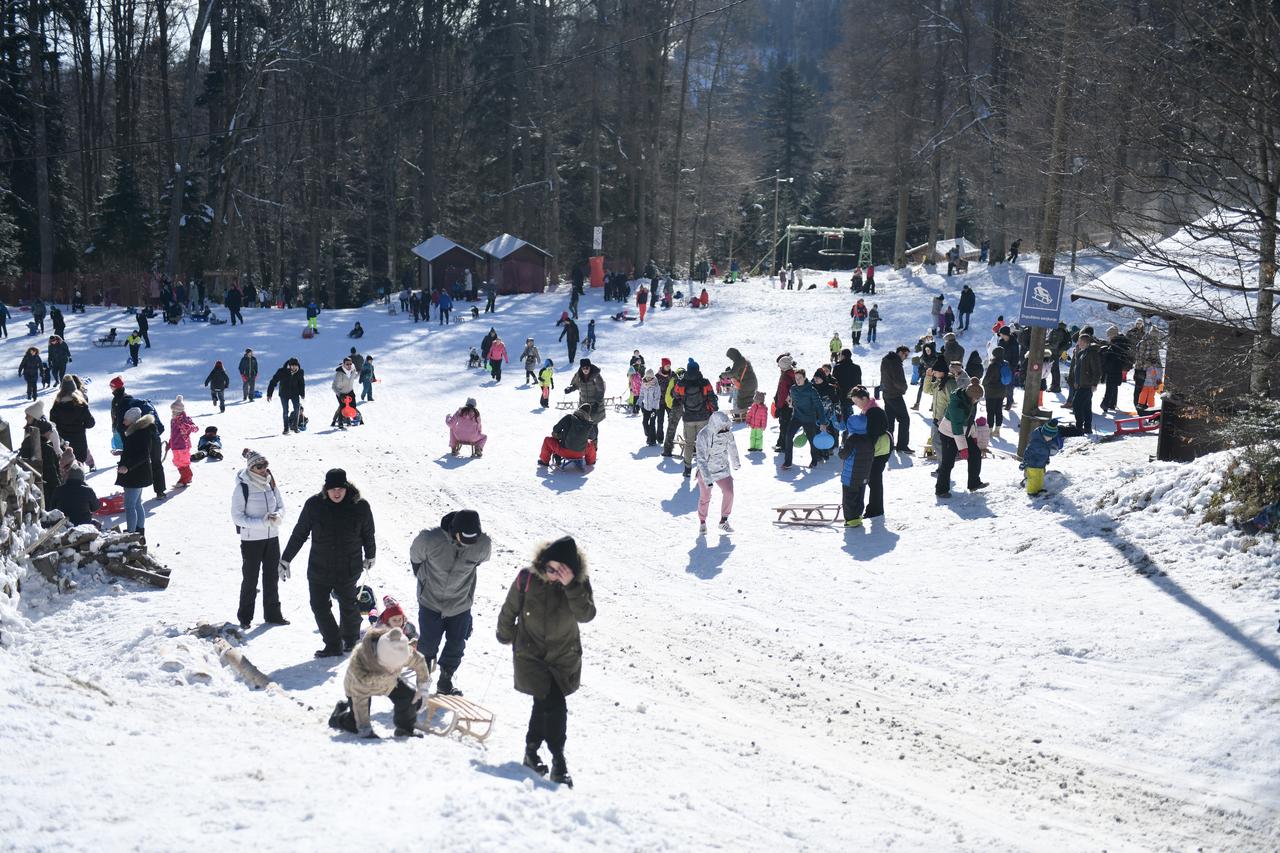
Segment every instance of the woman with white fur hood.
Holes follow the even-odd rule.
[[[722,496],[719,529],[726,533],[732,532],[729,520],[734,498],[733,469],[740,467],[740,463],[730,415],[717,410],[711,414],[707,424],[698,432],[695,442],[695,461],[699,491],[699,535],[707,533],[706,523],[711,497],[711,488],[713,484],[719,485]]]
[[[367,632],[352,654],[344,680],[344,690],[348,698],[337,704],[329,720],[330,727],[357,734],[362,738],[377,739],[377,735],[372,728],[370,716],[371,696],[388,696],[392,701],[396,737],[421,737],[422,733],[415,728],[418,710],[425,706],[425,698],[430,685],[430,671],[424,656],[414,648],[400,628],[376,627]],[[416,689],[400,678],[406,667],[413,669],[418,677]]]
[[[249,629],[253,619],[259,580],[261,576],[264,620],[267,624],[282,625],[291,624],[282,615],[278,585],[280,557],[279,533],[285,514],[283,499],[269,466],[267,458],[247,447],[243,453],[247,465],[236,477],[231,502],[231,513],[239,534],[242,559],[242,580],[237,616],[241,629]]]

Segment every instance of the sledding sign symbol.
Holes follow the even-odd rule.
[[[1022,325],[1038,326],[1053,329],[1060,321],[1061,301],[1065,286],[1065,279],[1061,276],[1028,274],[1025,281],[1019,320]]]

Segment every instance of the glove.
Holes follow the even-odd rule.
[[[280,581],[286,581],[291,577],[290,563],[287,561],[282,559],[279,564],[278,569],[278,573]]]
[[[573,389],[572,388],[568,388],[566,389],[565,389],[564,393],[567,394],[571,393]]]
[[[366,558],[363,562],[363,570],[367,571],[372,569],[375,563],[375,558]]]
[[[412,704],[420,710],[424,710],[427,706],[427,695],[420,687],[415,693]]]

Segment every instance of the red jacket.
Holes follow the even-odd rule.
[[[778,383],[774,402],[777,409],[789,405],[789,401],[790,389],[795,385],[795,378],[794,369],[782,372]]]
[[[751,428],[756,429],[763,429],[767,426],[768,414],[768,409],[761,403],[753,402],[747,413],[746,418],[747,425]]]

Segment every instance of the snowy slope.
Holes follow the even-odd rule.
[[[602,426],[600,463],[588,473],[539,474],[535,453],[559,412],[542,412],[514,363],[500,385],[462,365],[491,320],[442,328],[371,310],[326,312],[317,340],[300,340],[301,312],[247,311],[248,327],[153,327],[154,349],[125,379],[163,408],[180,391],[198,425],[218,424],[229,460],[196,466],[195,485],[152,508],[147,537],[175,574],[166,592],[91,577],[70,597],[27,584],[28,629],[0,655],[0,847],[16,849],[187,849],[230,843],[268,850],[328,849],[351,839],[370,849],[883,849],[1275,848],[1280,842],[1280,713],[1275,615],[1280,591],[1276,546],[1197,523],[1219,458],[1189,466],[1151,465],[1154,438],[1072,444],[1050,467],[1051,498],[1031,503],[1019,489],[1016,462],[995,458],[983,467],[990,490],[936,504],[927,463],[894,458],[887,475],[887,520],[860,531],[775,527],[770,506],[840,500],[836,467],[779,470],[773,457],[742,457],[732,535],[696,538],[696,488],[644,442],[639,418],[611,413]],[[407,552],[412,536],[460,505],[479,509],[496,554],[481,570],[473,635],[457,682],[498,715],[499,729],[485,747],[463,741],[363,742],[332,734],[324,721],[341,692],[342,662],[312,660],[318,643],[300,574],[282,588],[288,627],[251,629],[244,653],[289,694],[253,693],[218,664],[208,644],[183,634],[198,622],[234,620],[240,556],[228,508],[237,453],[249,445],[269,456],[293,517],[329,467],[342,465],[373,506],[378,528],[377,592],[413,602]],[[529,700],[512,689],[510,655],[492,636],[505,588],[540,540],[571,532],[590,555],[599,616],[583,629],[584,689],[570,698],[568,760],[579,787],[570,793],[530,780],[518,765]],[[756,280],[713,288],[710,311],[661,310],[642,327],[611,322],[597,292],[584,298],[582,322],[597,317],[597,363],[620,394],[631,350],[682,364],[691,355],[713,376],[738,346],[771,390],[774,355],[787,350],[812,369],[835,329],[847,340],[848,291],[779,292]],[[927,329],[930,294],[969,281],[979,296],[971,345],[983,345],[995,314],[1014,315],[1017,275],[1002,267],[950,280],[882,275],[880,343],[856,351],[869,380],[882,354]],[[216,416],[199,386],[215,357],[233,368],[245,346],[253,346],[267,375],[292,354],[308,369],[311,432],[283,438],[276,403],[238,404]],[[331,433],[329,377],[358,318],[381,378],[363,428]],[[569,375],[555,326],[563,295],[502,298],[492,321],[516,357],[527,334]],[[93,377],[94,413],[107,422],[107,378],[122,369],[123,350],[92,350],[88,340],[123,317],[99,311],[71,321],[72,367]],[[482,460],[449,458],[443,416],[476,395],[490,440]],[[1067,319],[1112,322],[1102,307],[1074,304]],[[21,383],[12,380],[6,418],[21,420]],[[390,704],[375,702],[375,727],[389,735]],[[99,461],[107,459],[108,433],[101,427],[90,437]],[[15,366],[27,339],[11,338],[0,349]],[[89,480],[102,495],[115,490],[105,469]],[[913,444],[922,445],[926,427],[913,412]]]

